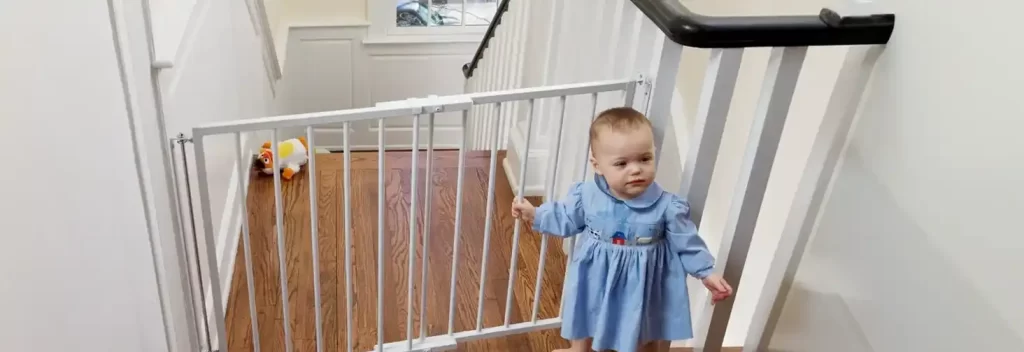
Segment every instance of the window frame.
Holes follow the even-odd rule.
[[[370,19],[370,27],[371,35],[378,38],[383,37],[418,39],[429,37],[480,36],[486,33],[489,26],[481,25],[465,26],[467,25],[453,26],[419,27],[399,27],[396,23],[396,0],[368,0],[368,12]]]

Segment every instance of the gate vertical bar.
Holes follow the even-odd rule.
[[[384,318],[383,314],[384,304],[384,281],[385,245],[385,180],[384,176],[385,172],[385,119],[382,118],[378,120],[378,198],[378,231],[377,275],[377,352],[383,351],[384,339]]]
[[[883,50],[882,46],[850,47],[842,66],[817,134],[810,150],[810,155],[793,200],[793,205],[783,229],[782,235],[765,280],[765,285],[754,312],[744,347],[744,351],[762,351],[767,349],[808,242],[816,223],[831,182],[846,144],[865,89],[870,79],[874,66]]]
[[[209,327],[209,316],[206,304],[205,292],[205,288],[200,260],[200,252],[198,246],[198,238],[195,213],[193,204],[191,183],[188,172],[189,168],[187,153],[185,143],[188,141],[183,134],[179,134],[175,142],[179,144],[184,174],[184,183],[190,222],[192,252],[196,271],[195,278],[199,292],[200,310],[202,321],[202,334],[206,345],[201,344],[200,349],[212,349],[212,344],[211,333]],[[193,277],[191,270],[188,273],[190,289],[190,293],[193,293],[191,285]],[[188,302],[194,307],[195,303],[193,299]],[[176,182],[177,176],[177,170],[175,167],[174,173]],[[182,241],[187,242],[186,238],[182,236]]]
[[[454,232],[454,239],[452,259],[452,268],[450,288],[448,325],[448,335],[454,335],[454,324],[456,297],[456,288],[458,272],[458,264],[461,233],[464,177],[465,171],[465,154],[467,146],[467,139],[469,134],[464,126],[462,133],[462,138],[460,142],[458,167]],[[466,126],[470,109],[462,112],[462,125]],[[477,108],[475,106],[470,108]]]
[[[407,306],[407,349],[412,351],[413,339],[413,317],[414,297],[413,293],[415,278],[415,256],[417,237],[417,223],[416,219],[417,207],[417,184],[419,149],[420,114],[413,115],[413,125],[412,156],[411,165],[412,173],[410,183],[409,236],[408,251]]]
[[[322,304],[320,276],[319,251],[318,240],[318,208],[317,185],[316,158],[314,136],[314,131],[312,126],[307,126],[306,132],[308,163],[309,168],[308,170],[311,232],[310,236],[311,242],[313,272],[314,294],[315,324],[316,348],[317,352],[323,352],[323,328],[321,308]]]
[[[275,223],[277,239],[281,300],[283,319],[283,326],[285,342],[285,352],[291,352],[293,348],[292,339],[291,340],[290,315],[286,254],[286,245],[284,231],[284,218],[281,173],[281,165],[275,164],[281,160],[276,160],[273,166],[273,175],[275,198]],[[278,140],[279,129],[273,128],[270,142],[273,156],[280,159]]]
[[[554,201],[556,197],[554,184],[556,180],[558,172],[558,167],[562,138],[566,107],[566,96],[559,97],[560,107],[559,119],[558,117],[555,137],[549,146],[549,150],[555,151],[552,160],[551,169],[549,178],[551,182],[546,193],[546,201]],[[540,255],[535,285],[534,299],[532,309],[531,318],[531,322],[536,323],[538,318],[540,294],[541,294],[548,247],[549,235],[541,234],[542,238],[541,240]]]
[[[517,270],[518,256],[518,250],[521,232],[522,222],[521,218],[516,218],[514,222],[513,239],[513,244],[511,252],[511,261],[509,270],[504,318],[504,324],[506,328],[510,325],[511,303]],[[529,152],[533,132],[532,131],[534,116],[535,99],[530,99],[528,103],[526,134],[522,157],[520,159],[519,183],[517,187],[517,197],[524,198]]]
[[[588,134],[586,137],[586,146],[583,150],[584,154],[584,160],[580,180],[581,182],[587,180],[588,171],[590,164],[590,152],[591,142]],[[577,243],[577,236],[573,236],[569,238],[569,246],[567,254],[565,275],[567,276],[569,272],[569,264],[571,263]],[[588,119],[591,123],[596,118],[598,98],[597,92],[591,95],[592,103],[590,114]],[[564,302],[564,297],[560,296],[560,301],[559,306],[561,307]],[[588,130],[589,128],[589,122],[588,124]]]
[[[497,152],[498,148],[498,139],[494,138],[493,140],[489,140],[491,147],[489,171],[488,189],[486,199],[485,216],[484,240],[481,266],[481,270],[477,309],[476,330],[478,331],[482,330],[484,292],[486,280],[487,266],[490,249],[490,240],[493,216]],[[498,133],[498,124],[491,124],[492,136],[496,137]],[[495,104],[495,110],[500,113],[502,104],[499,102]]]
[[[736,83],[744,49],[712,49],[698,104],[696,120],[690,139],[690,144],[683,171],[679,194],[685,197],[689,204],[691,221],[699,228],[710,186],[724,130]]]
[[[239,178],[238,187],[237,191],[240,196],[240,209],[243,246],[248,295],[248,299],[252,332],[253,352],[260,352],[260,342],[258,323],[258,317],[256,309],[255,296],[255,288],[252,263],[251,244],[249,225],[249,219],[247,205],[247,192],[246,187],[249,176],[249,172],[245,167],[245,155],[242,150],[241,143],[241,133],[234,133],[235,139],[235,153],[237,157],[238,172]]]
[[[423,220],[424,224],[423,233],[421,280],[420,305],[420,341],[423,342],[427,336],[426,311],[427,307],[426,303],[428,283],[429,236],[430,237],[432,193],[433,155],[434,146],[435,114],[431,113],[428,118],[427,153],[426,168],[424,180],[424,211]]]
[[[347,122],[343,124],[344,182],[344,221],[345,227],[344,231],[345,241],[346,310],[346,343],[348,352],[353,352],[353,311],[352,262],[353,263],[351,250],[353,246],[352,239],[351,200],[351,190],[352,186],[351,177],[351,165],[350,134],[351,123]]]
[[[203,225],[206,243],[207,260],[210,265],[209,272],[211,292],[211,298],[213,306],[213,318],[217,333],[217,344],[219,351],[227,351],[227,338],[224,313],[218,270],[216,266],[217,261],[216,246],[213,234],[212,213],[210,206],[209,186],[208,184],[203,137],[193,132],[193,142],[196,159],[196,167],[199,191],[200,205],[203,217]],[[205,291],[200,294],[205,295]]]
[[[580,181],[586,181],[588,172],[590,169],[590,136],[588,133],[587,138],[587,146],[583,148],[584,155],[583,162],[583,171],[580,172]],[[577,237],[573,236],[569,238],[569,252],[565,259],[565,273],[568,274],[569,263],[572,262],[572,255],[575,250],[575,243],[577,243]],[[597,118],[597,93],[595,93],[590,95],[591,101],[589,122],[593,123],[595,118]],[[586,128],[590,129],[590,123]]]
[[[742,274],[776,152],[785,123],[794,91],[808,47],[774,47],[771,53],[754,120],[752,124],[730,212],[726,222],[725,233],[717,259],[725,258],[725,263],[717,267],[716,271],[724,272],[723,276],[733,287],[735,292],[739,291]],[[733,305],[735,299],[726,299],[713,306],[706,304],[696,343],[702,351],[716,352],[721,350]]]
[[[637,86],[645,84],[646,79],[645,75],[641,74],[638,78],[637,82],[629,87],[624,91],[624,95],[623,106],[630,107],[635,107],[635,95],[637,88]]]

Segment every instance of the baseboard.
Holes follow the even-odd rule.
[[[248,174],[238,177],[237,162],[233,164],[234,169],[228,184],[229,190],[225,200],[225,210],[222,215],[221,226],[217,234],[218,272],[221,285],[221,296],[226,308],[231,286],[240,237],[242,216],[241,209],[237,201],[239,196],[238,192],[239,182],[243,183],[242,190],[247,193],[249,180]],[[246,170],[251,170],[253,158],[246,158]],[[245,199],[244,193],[241,198]]]
[[[696,350],[693,345],[693,340],[682,340],[672,341],[669,348],[677,349],[677,348],[681,351],[692,351]],[[722,349],[723,352],[741,352],[743,348],[742,346],[723,346]]]
[[[519,187],[519,167],[518,156],[514,154],[514,148],[510,148],[506,153],[506,157],[502,161],[502,168],[506,175],[509,185],[512,190],[513,195],[518,196]],[[528,162],[527,171],[528,171],[527,180],[535,180],[539,178],[534,175],[541,175],[546,165],[546,151],[531,151]],[[526,184],[524,188],[524,196],[529,197],[540,197],[544,196],[545,190],[545,186],[542,181],[530,184]],[[539,172],[531,171],[538,169],[543,170]],[[544,154],[542,157],[538,154]],[[514,165],[510,161],[514,161]],[[538,177],[542,180],[544,178]]]
[[[670,345],[671,348],[677,348],[692,347],[692,340],[675,340],[677,341],[672,341]]]
[[[544,197],[547,186],[545,182],[547,179],[546,174],[548,167],[548,150],[531,148],[528,153],[527,168],[527,172],[526,177],[527,183],[524,188],[524,196],[529,197]],[[518,196],[519,188],[519,178],[521,163],[520,151],[525,143],[521,131],[516,129],[509,135],[508,142],[508,147],[506,151],[506,156],[502,161],[502,167],[514,195]]]
[[[677,346],[674,341],[670,348],[670,352],[694,352],[698,349],[690,347]],[[723,346],[721,350],[723,352],[743,352],[743,347],[735,347]]]

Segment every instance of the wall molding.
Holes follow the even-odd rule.
[[[234,264],[239,244],[243,214],[239,205],[238,183],[242,182],[243,193],[240,198],[246,201],[250,178],[239,175],[237,169],[238,165],[236,161],[233,165],[234,169],[228,184],[229,190],[224,202],[225,206],[221,218],[220,227],[217,233],[218,273],[222,286],[222,298],[226,303],[229,296],[233,276]],[[252,170],[253,158],[246,158],[246,170]]]
[[[147,132],[156,132],[158,121],[149,121],[158,118],[156,114],[144,113],[140,101],[142,93],[136,85],[138,80],[134,74],[132,44],[128,35],[129,28],[126,13],[125,3],[111,0],[107,0],[106,4],[111,33],[112,47],[116,61],[121,85],[121,93],[131,147],[141,206],[140,212],[143,218],[149,247],[153,278],[150,294],[155,293],[159,307],[159,314],[162,325],[162,338],[165,348],[172,349],[179,347],[179,341],[173,330],[176,324],[170,290],[172,286],[168,279],[168,271],[174,271],[166,255],[170,250],[164,248],[163,236],[169,233],[166,219],[170,214],[167,208],[157,207],[163,193],[154,191],[165,184],[159,173],[153,176],[153,170],[159,170],[165,164],[150,160],[149,153],[152,149],[152,142],[146,143]],[[150,59],[153,52],[154,46],[146,47],[147,54],[146,58]],[[148,10],[141,7],[137,8],[143,16]],[[152,43],[151,33],[147,33],[147,41]],[[156,141],[160,146],[164,141]],[[147,313],[140,311],[140,315]]]
[[[195,33],[192,25],[197,9],[209,6],[210,0],[153,0],[145,3],[151,8],[153,15],[153,40],[154,52],[153,62],[165,68],[170,67],[182,57],[182,49],[190,33]]]
[[[180,68],[185,66],[184,60],[193,56],[189,54],[196,47],[195,43],[198,38],[202,28],[206,23],[205,18],[210,11],[213,1],[203,0],[197,4],[192,11],[179,45],[171,59],[159,57],[154,58],[155,65],[160,65],[169,71],[169,76],[166,82],[166,86],[163,86],[164,80],[161,80],[163,91],[166,92],[166,101],[172,101],[184,72],[186,72]],[[155,19],[160,16],[154,16]]]

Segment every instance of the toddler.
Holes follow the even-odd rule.
[[[571,348],[555,351],[572,352],[612,349],[621,352],[631,352],[648,347],[663,348],[668,341],[692,338],[686,274],[696,277],[712,292],[714,303],[732,295],[732,288],[721,276],[713,273],[714,259],[688,217],[689,209],[687,201],[664,190],[655,183],[655,152],[652,126],[643,114],[630,107],[608,109],[597,116],[590,128],[590,161],[595,171],[593,180],[574,184],[564,199],[535,207],[524,199],[516,199],[511,208],[515,217],[533,221],[535,231],[562,237],[580,235],[564,284],[561,336],[571,341]]]

